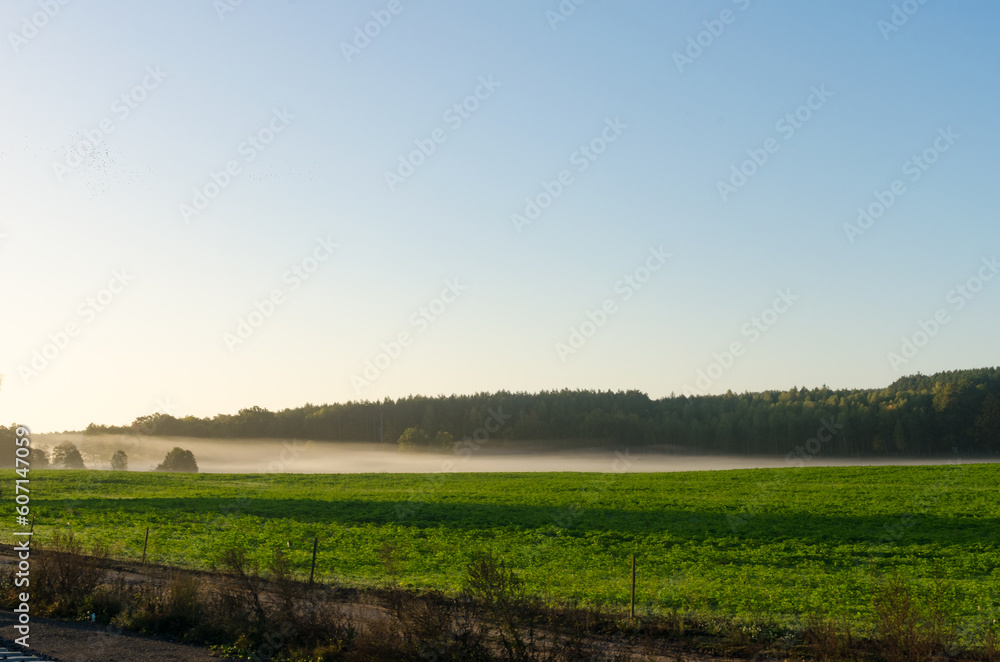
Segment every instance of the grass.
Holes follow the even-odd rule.
[[[277,544],[287,549],[293,570],[308,575],[313,536],[320,538],[317,576],[326,581],[357,586],[385,585],[391,573],[405,587],[458,591],[475,553],[489,548],[524,580],[526,590],[550,599],[627,606],[631,554],[639,555],[637,601],[639,613],[667,614],[673,611],[795,625],[814,613],[864,629],[877,627],[878,591],[888,581],[904,581],[916,600],[931,601],[953,622],[960,639],[979,639],[997,628],[1000,602],[1000,465],[950,465],[946,466],[810,468],[655,474],[520,473],[516,474],[201,475],[55,471],[31,472],[32,510],[36,516],[36,537],[44,541],[71,528],[80,540],[108,545],[114,555],[139,559],[146,525],[151,527],[149,558],[154,562],[194,568],[208,567],[229,545],[245,545],[265,563]]]

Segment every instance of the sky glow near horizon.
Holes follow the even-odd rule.
[[[184,0],[139,11],[132,4],[13,0],[0,8],[0,262],[3,308],[14,313],[3,329],[1,414],[40,432],[82,428],[91,422],[120,424],[161,409],[178,417],[411,395],[560,389],[641,390],[652,396],[806,387],[881,387],[906,374],[997,365],[1000,305],[998,202],[1000,6],[981,0],[954,5],[939,1],[767,3],[752,0],[657,3],[430,3],[405,0],[345,3]]]

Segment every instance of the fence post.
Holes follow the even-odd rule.
[[[314,537],[314,543],[312,557],[312,563],[311,567],[309,585],[311,586],[313,585],[317,551],[318,543],[318,537]]]
[[[147,549],[149,534],[149,528],[147,525],[146,529],[142,557],[141,565],[144,566],[146,561]]]
[[[636,555],[632,554],[631,575],[631,585],[630,608],[630,620],[634,620],[635,614],[635,598],[636,576]]]

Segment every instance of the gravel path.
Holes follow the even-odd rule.
[[[231,659],[217,656],[208,648],[190,646],[152,638],[121,634],[106,626],[97,626],[87,623],[69,622],[34,617],[31,622],[31,633],[29,641],[32,652],[62,662],[220,662]],[[10,610],[0,610],[0,637],[10,642],[18,635],[13,627],[17,619]],[[11,650],[19,650],[8,645]]]

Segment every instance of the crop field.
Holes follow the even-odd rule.
[[[245,544],[263,563],[280,545],[300,572],[308,575],[314,536],[319,539],[317,577],[345,585],[380,585],[393,577],[406,587],[459,590],[467,563],[477,550],[493,549],[521,574],[531,591],[547,598],[628,605],[631,555],[638,555],[637,608],[638,612],[684,612],[794,624],[805,614],[821,612],[862,626],[871,621],[873,589],[895,571],[921,597],[938,602],[965,631],[979,630],[1000,618],[1000,465],[948,465],[944,466],[797,468],[659,474],[571,473],[293,475],[187,474],[51,471],[31,472],[36,541],[44,543],[55,529],[72,529],[81,540],[108,544],[117,556],[139,559],[146,527],[150,527],[149,557],[152,562],[198,568],[209,566],[223,547]]]

